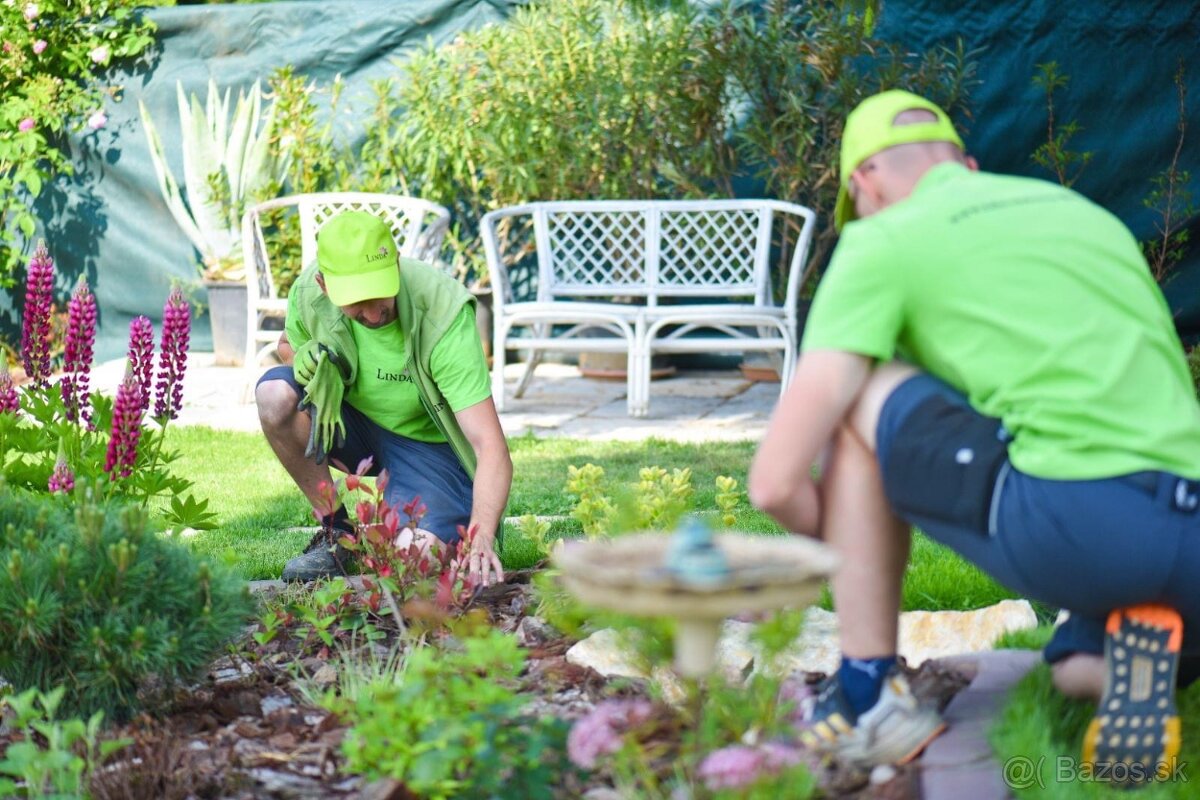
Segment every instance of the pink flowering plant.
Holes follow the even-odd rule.
[[[39,0],[0,3],[0,252],[0,285],[11,285],[20,258],[22,241],[30,241],[36,232],[32,205],[47,181],[58,175],[72,175],[73,167],[65,133],[72,130],[84,132],[103,128],[108,118],[103,110],[114,102],[121,89],[104,82],[110,66],[129,63],[153,44],[153,25],[138,8],[157,3],[138,0],[106,0],[81,4],[75,0]]]
[[[113,400],[90,390],[90,375],[93,365],[97,318],[95,297],[82,279],[68,300],[61,362],[52,353],[55,268],[44,242],[39,243],[29,264],[24,295],[20,360],[26,379],[19,387],[5,359],[0,359],[0,477],[6,484],[48,494],[70,496],[77,480],[102,480],[109,496],[136,500],[146,507],[154,497],[164,500],[163,522],[174,527],[213,527],[206,500],[198,500],[190,493],[191,483],[171,473],[168,466],[178,455],[164,448],[166,429],[180,411],[190,329],[189,307],[178,289],[171,292],[164,307],[157,370],[153,324],[144,316],[131,322],[127,372]]]

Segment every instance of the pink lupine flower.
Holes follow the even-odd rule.
[[[8,369],[7,360],[0,352],[0,413],[17,413],[19,409],[19,397]]]
[[[33,43],[32,47],[33,53],[39,55],[45,51],[48,46],[48,44],[45,40],[39,39]]]
[[[112,480],[130,476],[137,456],[137,448],[141,433],[141,420],[145,409],[143,390],[131,368],[127,367],[126,375],[119,388],[114,402],[112,428],[105,461],[104,471],[110,474]]]
[[[37,387],[47,386],[50,373],[51,306],[54,280],[54,265],[49,255],[44,241],[40,241],[29,264],[26,280],[26,299],[23,318],[21,349],[24,368]]]
[[[97,130],[104,127],[108,120],[107,116],[102,110],[98,110],[89,117],[86,123],[88,128],[93,130]]]
[[[27,21],[31,21],[37,18],[39,14],[39,8],[37,4],[29,1],[24,8],[24,17]]]
[[[573,763],[584,769],[593,769],[601,756],[613,754],[621,749],[625,732],[649,719],[652,711],[652,705],[644,700],[609,700],[600,703],[588,714],[575,722],[568,736],[568,756]]]
[[[139,419],[149,406],[153,361],[153,351],[154,345],[152,324],[146,316],[138,316],[131,321],[128,357],[128,365],[139,392]]]
[[[33,130],[36,125],[35,120],[29,116],[21,120],[18,125],[19,132],[27,132]]]
[[[88,397],[89,379],[96,333],[96,301],[85,282],[81,279],[68,304],[68,326],[65,338],[64,367],[66,373],[60,385],[67,417],[73,423],[79,421],[81,411],[84,420],[91,424],[90,410],[85,405]]]
[[[54,469],[48,481],[48,488],[51,493],[68,493],[74,489],[75,477],[67,462],[65,445],[60,439],[60,446]]]
[[[109,51],[108,47],[104,45],[100,45],[89,51],[89,56],[92,61],[97,64],[105,64],[109,59]]]
[[[190,331],[190,313],[188,304],[181,291],[177,288],[172,290],[164,306],[158,378],[156,389],[154,416],[159,419],[177,419],[182,406],[183,390],[183,380],[186,368]]]

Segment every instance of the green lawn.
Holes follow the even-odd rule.
[[[1067,699],[1053,689],[1049,667],[1041,663],[1012,690],[1004,710],[992,729],[990,738],[999,762],[1032,767],[1036,773],[1010,772],[1025,785],[1013,785],[1016,796],[1022,800],[1065,800],[1131,796],[1100,782],[1072,779],[1081,751],[1083,733],[1095,707],[1092,703]],[[1179,693],[1179,708],[1183,723],[1183,747],[1178,759],[1182,775],[1174,781],[1141,789],[1135,795],[1141,800],[1200,798],[1200,683]]]
[[[167,445],[182,454],[174,466],[178,473],[194,481],[197,495],[208,498],[221,523],[218,529],[197,534],[188,541],[200,552],[229,556],[250,579],[278,577],[284,563],[307,543],[307,533],[285,529],[315,524],[311,511],[273,456],[262,435],[190,427],[171,430]],[[509,440],[514,463],[514,482],[507,514],[567,515],[573,500],[564,490],[568,466],[594,463],[603,467],[610,486],[629,485],[643,466],[656,465],[669,469],[691,467],[697,510],[714,510],[715,476],[725,473],[744,483],[756,442],[725,442],[686,444],[657,440],[633,443],[519,437]],[[917,534],[905,587],[905,609],[963,609],[981,607],[1012,595],[955,554]],[[502,558],[507,568],[529,567],[534,558],[533,547],[509,526]],[[743,503],[736,527],[742,530],[777,534],[781,529],[767,517]],[[578,536],[580,526],[573,519],[553,521],[551,535]]]

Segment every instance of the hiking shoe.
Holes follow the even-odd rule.
[[[1107,621],[1105,643],[1105,688],[1095,716],[1089,724],[1083,740],[1083,761],[1093,765],[1094,774],[1107,776],[1113,783],[1133,786],[1156,780],[1164,780],[1173,773],[1181,742],[1181,722],[1176,709],[1175,694],[1183,631],[1182,619],[1174,609],[1159,605],[1143,605],[1113,611]]]
[[[808,707],[802,709],[805,727],[800,736],[802,743],[813,750],[833,755],[861,767],[883,764],[904,764],[916,757],[926,745],[940,734],[946,727],[936,710],[918,703],[901,668],[893,666],[885,677],[878,700],[870,709],[860,715],[856,715],[845,697],[835,673],[821,683],[817,694],[806,703]]]
[[[322,527],[312,538],[302,554],[288,561],[282,572],[281,579],[286,582],[298,581],[307,582],[345,574],[344,567],[348,565],[353,557],[351,553],[335,541],[348,532],[335,527],[331,532]]]

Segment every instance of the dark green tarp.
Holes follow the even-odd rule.
[[[59,266],[62,297],[80,272],[86,272],[101,305],[100,359],[122,354],[131,316],[144,313],[157,323],[172,280],[195,280],[196,255],[160,199],[137,111],[137,99],[144,99],[158,124],[177,175],[182,174],[174,84],[202,95],[210,76],[236,92],[285,63],[323,83],[340,73],[346,81],[347,118],[337,124],[343,133],[354,130],[354,109],[363,110],[370,98],[369,80],[399,73],[394,63],[428,38],[446,42],[459,31],[504,18],[522,0],[436,0],[311,2],[297,0],[267,4],[162,8],[147,12],[159,25],[157,55],[147,64],[115,79],[126,86],[124,101],[108,107],[109,123],[103,131],[76,138],[81,170],[77,180],[53,184],[38,204],[39,217]],[[1176,98],[1171,76],[1183,58],[1192,95],[1188,107],[1191,128],[1180,167],[1192,170],[1191,188],[1200,202],[1200,114],[1200,68],[1196,55],[1200,34],[1200,7],[1188,0],[1151,2],[1022,0],[1016,1],[886,0],[877,32],[917,50],[963,38],[967,48],[978,48],[980,85],[974,89],[966,142],[987,170],[1044,176],[1029,159],[1046,134],[1044,96],[1031,82],[1038,63],[1055,60],[1071,80],[1058,96],[1059,120],[1076,120],[1082,127],[1071,148],[1096,153],[1075,187],[1122,218],[1140,239],[1152,235],[1154,219],[1142,205],[1153,175],[1167,166],[1176,141]],[[1194,248],[1166,291],[1184,335],[1200,334],[1200,222],[1192,219]],[[15,298],[0,296],[0,332],[12,343],[17,328]],[[208,345],[207,317],[198,320],[193,341],[198,350]]]

